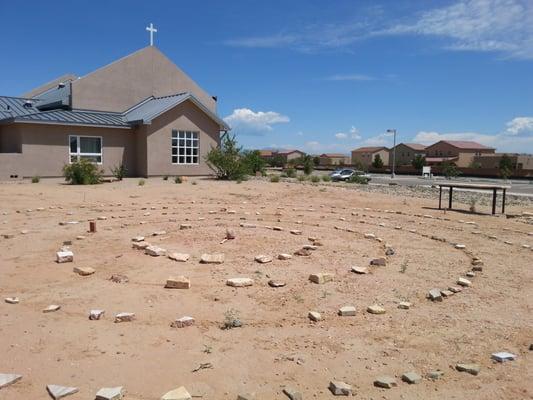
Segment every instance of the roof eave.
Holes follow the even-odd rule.
[[[8,123],[20,123],[29,124],[48,125],[71,126],[94,127],[100,128],[104,128],[125,129],[130,130],[133,128],[130,126],[119,125],[99,124],[88,124],[73,122],[46,121],[40,121],[28,120],[16,118],[12,118]],[[0,123],[2,123],[6,120],[2,120]]]

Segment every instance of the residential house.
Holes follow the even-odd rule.
[[[395,150],[395,166],[412,165],[412,161],[413,161],[417,155],[424,156],[426,155],[426,146],[420,144],[414,143],[401,143],[390,149],[389,160],[389,165],[392,166],[393,158],[393,153]]]
[[[389,148],[382,146],[377,146],[375,147],[362,147],[352,150],[351,157],[351,165],[357,165],[359,164],[366,168],[370,167],[378,154],[385,165],[389,165]]]
[[[524,154],[496,153],[492,154],[488,153],[475,156],[471,165],[476,168],[485,169],[498,169],[502,158],[505,154],[509,157],[513,166],[513,170],[526,170],[533,171],[533,155]]]
[[[336,166],[349,165],[351,162],[351,158],[343,154],[335,153],[324,153],[319,156],[319,165],[324,166],[333,166],[338,165]]]
[[[455,163],[459,167],[469,167],[476,156],[487,154],[495,153],[495,149],[483,145],[472,141],[462,141],[442,140],[431,145],[426,148],[426,161],[428,165],[439,165],[446,161]]]
[[[212,173],[203,158],[211,148],[219,146],[221,136],[231,128],[216,114],[216,98],[209,95],[155,47],[149,46],[81,77],[67,75],[33,90],[20,97],[0,96],[0,178],[41,176],[46,177],[62,176],[63,165],[82,159],[93,161],[109,175],[113,166],[124,165],[129,176],[185,175],[204,175]]]

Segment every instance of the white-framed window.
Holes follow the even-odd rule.
[[[75,162],[84,159],[98,164],[102,164],[103,157],[102,156],[103,141],[102,137],[96,136],[69,135],[69,163]]]
[[[190,131],[172,130],[171,156],[172,164],[189,165],[199,164],[199,132]]]

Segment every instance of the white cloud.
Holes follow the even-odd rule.
[[[288,116],[272,111],[265,112],[261,111],[255,112],[247,108],[242,108],[233,110],[233,113],[223,119],[238,133],[249,134],[255,134],[267,132],[273,130],[272,125],[282,123],[288,123],[290,120]]]
[[[312,24],[291,31],[258,37],[242,38],[227,40],[226,45],[243,47],[266,48],[288,47],[305,52],[312,52],[335,49],[345,49],[360,41],[379,36],[402,35],[417,35],[438,37],[446,40],[445,49],[457,51],[496,51],[513,58],[533,59],[533,0],[458,0],[450,4],[442,7],[430,9],[408,18],[406,22],[393,24],[403,16],[391,15],[387,18],[386,12],[376,12],[376,8],[358,9],[358,18],[349,20],[335,21],[322,25]],[[336,80],[367,80],[365,75],[338,75]],[[420,4],[432,4],[432,2],[423,2]]]
[[[506,123],[507,128],[506,132],[512,135],[516,135],[522,133],[533,133],[533,117],[517,117]]]
[[[473,132],[455,133],[440,133],[432,131],[421,131],[416,134],[417,135],[413,138],[414,142],[429,145],[441,140],[456,140],[473,141],[489,146],[493,146],[495,141],[497,140],[497,135],[489,135],[478,133]]]
[[[533,3],[529,0],[460,0],[448,6],[423,12],[418,19],[413,22],[398,25],[372,33],[372,35],[398,35],[413,34],[442,37],[451,40],[445,47],[451,50],[466,51],[498,51],[516,58],[533,58]]]
[[[326,80],[333,81],[371,81],[376,80],[376,78],[368,75],[360,74],[337,74],[325,78]]]
[[[354,139],[358,140],[362,138],[360,134],[359,135],[359,130],[354,126],[352,126],[350,130],[351,138]]]
[[[349,136],[345,133],[340,132],[333,135],[338,139],[345,139]]]

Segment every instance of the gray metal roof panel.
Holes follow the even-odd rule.
[[[124,121],[121,113],[88,112],[82,111],[55,110],[53,111],[49,111],[15,117],[15,121],[28,122],[42,122],[68,124],[75,124],[101,126],[132,127],[132,126]]]

